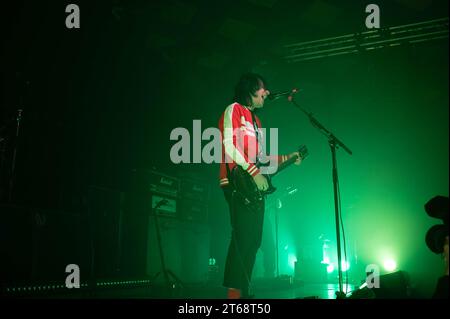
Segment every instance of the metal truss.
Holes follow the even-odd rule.
[[[289,63],[293,63],[302,61],[367,51],[398,46],[404,44],[410,44],[441,39],[448,38],[449,34],[449,18],[444,18],[423,22],[379,29],[318,40],[303,42],[285,45],[283,58]]]

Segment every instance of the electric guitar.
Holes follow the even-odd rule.
[[[245,203],[249,204],[254,203],[263,199],[266,195],[270,195],[276,191],[276,187],[273,186],[272,182],[272,178],[277,174],[297,161],[298,156],[294,156],[279,165],[278,166],[276,172],[272,174],[262,174],[266,177],[268,184],[268,189],[264,191],[258,190],[257,186],[251,175],[240,166],[236,165],[231,172],[231,183],[234,189],[239,196],[243,197]],[[308,156],[308,151],[306,145],[301,145],[298,150],[300,158],[303,160]],[[259,168],[264,166],[256,164],[258,165],[255,165]]]

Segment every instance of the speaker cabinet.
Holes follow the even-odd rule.
[[[165,262],[166,270],[170,270],[178,279],[185,283],[195,283],[207,281],[208,272],[209,246],[209,240],[210,234],[207,226],[164,216],[157,216],[160,232],[160,243],[158,240],[155,217],[151,216],[148,224],[147,265],[147,275],[153,277],[159,274],[158,280],[164,280],[162,273],[162,265],[159,244],[161,245],[161,251]]]
[[[399,271],[391,273],[380,276],[380,284],[379,288],[374,288],[372,289],[377,299],[404,299],[409,298],[409,277],[407,273],[403,271]]]
[[[86,217],[82,214],[71,214],[59,211],[34,209],[12,206],[2,206],[3,219],[0,228],[0,251],[2,258],[0,265],[0,277],[1,283],[10,285],[27,284],[34,282],[59,282],[64,285],[67,273],[65,273],[66,265],[75,264],[79,266],[81,279],[89,277],[91,268],[90,239]]]
[[[147,275],[154,277],[162,271],[162,262],[161,258],[164,258],[165,267],[179,278],[182,270],[180,221],[175,218],[163,216],[157,216],[157,221],[154,216],[150,216],[148,224],[148,233],[146,267]],[[159,240],[158,238],[156,226],[157,226],[156,222],[158,222],[160,234]],[[162,272],[158,279],[164,280]]]
[[[349,298],[352,299],[407,299],[411,297],[410,290],[410,286],[409,277],[407,273],[403,271],[399,271],[392,273],[383,275],[379,277],[379,287],[375,287],[371,288],[365,287],[357,290],[353,292]]]
[[[119,191],[95,186],[91,186],[88,190],[88,207],[90,230],[91,236],[93,240],[92,250],[93,264],[93,276],[96,278],[111,278],[121,275],[122,245],[122,223],[124,203],[124,193]]]
[[[14,284],[31,281],[31,271],[33,252],[32,253],[33,220],[29,210],[20,207],[3,205],[0,207],[2,214],[2,220],[0,224],[0,253],[1,257],[0,268],[0,284]]]
[[[158,179],[159,183],[156,192],[154,187],[136,186],[126,193],[125,208],[122,220],[122,274],[131,277],[151,277],[164,280],[163,274],[156,276],[162,272],[161,259],[161,251],[167,269],[184,282],[199,282],[207,278],[209,253],[209,228],[206,222],[207,211],[204,204],[198,206],[195,201],[191,201],[172,195],[179,190],[176,182],[164,175]],[[160,236],[158,241],[155,216],[159,224]],[[167,185],[175,188],[170,188],[171,192],[160,185]],[[153,209],[159,204],[159,209]]]

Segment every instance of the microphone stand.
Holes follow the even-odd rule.
[[[338,266],[338,270],[339,290],[336,294],[337,299],[341,299],[345,298],[345,294],[343,290],[342,270],[341,263],[340,231],[340,201],[338,189],[338,173],[336,155],[336,150],[339,146],[343,148],[349,155],[352,155],[352,151],[332,133],[328,130],[313,116],[311,112],[308,112],[301,107],[294,99],[292,94],[288,97],[288,101],[292,103],[304,113],[307,115],[312,125],[328,138],[328,142],[330,146],[332,158],[332,167],[333,185],[334,193],[335,215],[337,246]]]
[[[280,279],[279,266],[279,246],[278,225],[278,207],[275,207],[275,228],[276,246],[276,278]]]
[[[153,278],[154,281],[161,274],[163,275],[165,283],[165,288],[169,294],[172,298],[173,290],[177,287],[183,288],[183,284],[181,280],[170,270],[166,268],[165,260],[162,246],[160,225],[159,224],[159,219],[157,210],[162,206],[167,204],[167,200],[163,199],[157,203],[153,209],[153,214],[156,232],[156,237],[158,246],[161,265],[161,271],[156,274]],[[172,276],[173,282],[170,279]]]
[[[8,189],[8,201],[12,203],[13,197],[13,191],[15,180],[16,159],[17,155],[17,147],[19,136],[20,127],[22,116],[23,109],[18,109],[17,111],[15,136],[14,147],[12,157],[11,169],[10,173]]]

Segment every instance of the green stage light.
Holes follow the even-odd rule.
[[[391,259],[386,259],[385,261],[384,259],[383,265],[386,271],[392,272],[393,271],[397,268],[397,264],[396,264],[395,260]]]
[[[292,253],[288,255],[288,264],[291,269],[294,270],[295,267],[295,263],[297,262],[297,257],[293,254]]]
[[[332,264],[328,264],[327,269],[327,273],[332,273],[334,270],[334,265]]]
[[[350,266],[350,263],[348,261],[342,260],[341,263],[341,270],[344,272],[348,270],[349,270]]]

